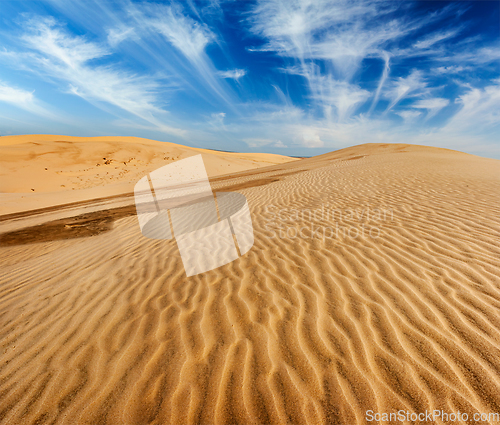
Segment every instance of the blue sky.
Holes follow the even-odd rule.
[[[236,151],[257,151],[309,156],[367,142],[398,142],[439,146],[500,159],[500,9],[498,1],[345,1],[307,0],[146,2],[120,1],[53,1],[0,1],[0,134],[50,133],[81,136],[122,135],[137,136],[207,148]]]

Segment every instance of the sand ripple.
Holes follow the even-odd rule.
[[[342,156],[330,155],[294,163],[296,174],[286,167],[269,175],[277,177],[251,187],[250,180],[269,178],[265,173],[241,176],[236,182],[248,199],[254,221],[255,245],[247,255],[221,268],[186,279],[175,242],[142,239],[134,216],[118,219],[112,231],[95,236],[0,248],[2,267],[0,293],[0,422],[6,424],[255,424],[283,423],[304,424],[363,424],[366,410],[377,412],[441,410],[467,413],[500,412],[500,170],[496,161],[436,150],[399,149],[394,153],[360,148]],[[381,236],[336,237],[330,238],[272,237],[272,211],[326,208],[341,210],[385,209],[392,212],[391,218],[343,217],[342,221],[315,217],[274,222],[289,227],[314,226],[379,227]]]

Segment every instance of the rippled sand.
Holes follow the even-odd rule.
[[[11,217],[19,234],[2,234],[0,302],[0,423],[5,424],[314,424],[364,424],[367,411],[380,412],[440,410],[448,412],[500,412],[500,162],[446,150],[405,145],[364,145],[321,156],[213,179],[212,189],[238,191],[246,195],[253,218],[255,244],[248,254],[225,266],[187,279],[175,241],[156,241],[142,238],[133,209],[108,212],[49,226],[54,235],[34,244],[30,215]],[[73,229],[79,222],[83,228],[99,229],[83,235]],[[110,218],[105,227],[98,226],[103,216]],[[79,215],[89,206],[80,206]]]

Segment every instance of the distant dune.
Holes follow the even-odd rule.
[[[17,196],[6,197],[8,204],[4,204],[0,209],[0,214],[22,209],[28,209],[55,204],[61,199],[76,201],[132,192],[135,183],[146,173],[164,165],[193,155],[202,154],[208,175],[215,176],[263,167],[273,164],[280,164],[297,159],[273,154],[233,153],[187,147],[177,144],[133,137],[93,137],[89,138],[51,135],[0,136],[0,193],[23,193],[28,195],[21,199]],[[56,192],[52,195],[37,196],[39,193]],[[77,191],[61,195],[60,192]]]
[[[367,413],[440,411],[467,414],[471,424],[475,414],[500,413],[500,162],[449,150],[402,144],[366,144],[299,161],[280,156],[203,151],[214,191],[239,191],[246,196],[252,214],[255,242],[253,248],[236,262],[187,279],[175,241],[158,241],[141,237],[132,197],[119,196],[93,201],[90,195],[125,194],[144,171],[201,151],[190,148],[132,138],[100,138],[90,141],[58,136],[18,136],[22,144],[1,137],[2,188],[12,200],[9,215],[0,216],[0,253],[2,260],[0,289],[0,424],[367,424]],[[32,204],[47,209],[32,211],[11,207],[33,187]],[[108,181],[123,185],[119,191],[106,189]]]

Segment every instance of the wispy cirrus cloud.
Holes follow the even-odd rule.
[[[113,60],[118,52],[127,59],[131,69],[140,68],[140,72],[129,72],[129,74],[157,85],[155,91],[160,93],[155,97],[165,105],[165,94],[170,93],[170,87],[165,87],[165,80],[175,85],[176,92],[183,91],[192,92],[192,95],[217,108],[222,101],[227,109],[234,108],[235,101],[231,88],[217,73],[218,71],[206,51],[209,46],[221,44],[216,33],[205,23],[188,15],[189,8],[179,3],[160,4],[151,2],[137,2],[129,0],[119,0],[115,2],[101,2],[92,0],[71,2],[51,0],[51,4],[55,7],[67,18],[92,31],[93,34],[102,34],[97,44],[111,53],[108,62],[113,64],[110,68],[116,71],[124,71],[124,67]],[[200,9],[209,16],[214,16],[218,6],[215,2]]]
[[[343,121],[348,118],[355,111],[358,106],[368,99],[371,95],[368,91],[361,88],[357,85],[335,79],[332,74],[325,74],[321,73],[319,68],[314,62],[300,66],[293,66],[282,69],[287,73],[304,77],[307,81],[311,92],[308,97],[313,101],[323,110],[324,116],[327,120]]]
[[[100,59],[112,53],[103,45],[88,41],[84,37],[72,36],[59,27],[54,19],[41,19],[29,20],[29,32],[22,37],[30,49],[36,53],[30,57],[46,75],[51,78],[68,82],[67,92],[77,95],[98,106],[110,111],[106,106],[111,105],[155,125],[159,130],[178,135],[183,135],[184,131],[167,125],[154,115],[163,112],[157,104],[156,93],[159,85],[152,79],[145,76],[137,76],[123,70],[115,69],[111,66],[90,64],[92,60]]]
[[[456,28],[456,29],[445,31],[438,32],[429,36],[419,40],[414,44],[413,43],[413,48],[418,49],[427,49],[436,45],[440,43],[445,40],[455,37],[461,30],[461,28]]]
[[[190,67],[183,65],[184,71],[194,75],[195,80],[199,81],[227,105],[233,107],[231,93],[221,83],[217,76],[218,72],[206,51],[208,45],[217,42],[217,36],[206,23],[197,21],[184,13],[182,8],[179,4],[173,3],[169,5],[150,3],[135,3],[129,2],[126,9],[129,20],[131,18],[135,29],[145,34],[145,38],[150,38],[155,35],[160,35],[189,63]]]
[[[108,31],[108,35],[107,39],[108,43],[111,47],[115,47],[126,40],[135,39],[139,38],[134,28],[122,25],[116,28],[110,28]]]
[[[386,51],[382,51],[382,56],[384,60],[384,68],[379,81],[373,100],[368,112],[369,116],[373,111],[377,105],[379,100],[382,89],[389,75],[390,67],[390,55]]]
[[[217,73],[220,77],[230,79],[238,80],[247,74],[246,70],[242,69],[232,69],[234,70],[218,71]]]
[[[436,115],[439,111],[445,107],[450,103],[448,99],[440,98],[431,98],[427,99],[422,99],[410,105],[414,108],[427,110],[427,114],[426,118],[429,119]]]
[[[333,107],[336,113],[337,121],[342,122],[349,118],[359,105],[365,102],[371,95],[367,90],[362,89],[356,85],[350,84],[344,81],[337,81],[329,77],[319,77],[322,81],[316,83],[317,91],[310,97],[320,104],[325,111],[325,116],[331,119],[332,114],[330,109]]]
[[[420,91],[421,92],[427,87],[427,83],[424,81],[422,72],[418,70],[414,70],[406,77],[399,77],[391,82],[390,87],[389,86],[383,95],[391,101],[384,112],[386,113],[396,106],[401,100],[410,95]]]
[[[25,90],[10,86],[0,81],[0,101],[8,103],[13,104],[24,109],[30,109],[34,103],[35,99],[33,93]]]
[[[206,46],[215,40],[215,34],[210,30],[206,24],[198,22],[187,16],[183,15],[179,7],[156,5],[150,4],[144,5],[142,9],[136,7],[132,13],[136,14],[140,11],[143,16],[135,16],[135,18],[144,22],[145,27],[156,30],[161,34],[191,62],[196,66],[203,68],[203,64],[206,60],[205,51]]]
[[[286,148],[287,146],[280,140],[271,139],[265,138],[246,138],[242,140],[250,147],[255,148],[261,148],[265,146],[271,147]]]
[[[417,118],[422,116],[422,112],[413,110],[402,110],[395,113],[400,116],[401,116],[406,123],[408,123],[412,122],[417,119]]]
[[[306,79],[310,93],[309,98],[313,99],[316,105],[323,109],[324,117],[328,120],[334,119],[340,122],[350,119],[360,106],[371,99],[370,114],[375,110],[381,96],[390,100],[386,113],[407,96],[417,94],[426,84],[421,71],[415,70],[404,78],[390,79],[390,61],[393,56],[399,62],[405,50],[397,48],[397,42],[409,34],[423,28],[439,16],[434,16],[409,19],[395,13],[402,6],[391,2],[369,1],[360,2],[323,0],[315,2],[296,0],[285,2],[273,0],[257,2],[249,21],[253,32],[266,40],[261,49],[267,51],[272,51],[281,56],[293,59],[294,63],[283,68],[288,73],[302,76]],[[374,94],[352,81],[360,71],[362,62],[369,58],[383,60],[383,68]],[[429,48],[443,40],[450,39],[459,33],[459,28],[432,34],[416,42],[419,49]]]
[[[30,31],[21,38],[31,47],[48,57],[52,57],[71,68],[76,68],[81,65],[90,60],[103,57],[111,53],[105,46],[86,41],[83,37],[70,36],[57,27],[56,19],[50,18],[35,18],[30,20],[26,23],[29,30]]]
[[[294,59],[297,63],[289,70],[306,78],[313,97],[325,105],[323,94],[326,80],[331,88],[333,82],[337,81],[344,84],[334,84],[345,94],[349,83],[358,70],[363,59],[367,57],[383,57],[387,64],[387,55],[383,48],[384,44],[401,36],[407,30],[402,22],[393,21],[385,22],[382,18],[394,11],[394,6],[389,3],[376,2],[324,1],[311,2],[304,0],[286,2],[276,1],[258,2],[250,19],[251,29],[254,33],[264,37],[266,42],[261,49],[268,51],[273,51],[282,56]],[[331,105],[341,109],[339,116],[343,119],[347,118],[346,114],[345,101],[340,94]],[[319,72],[318,61],[328,64],[324,72]],[[355,90],[356,103],[361,100],[361,90]],[[330,106],[326,104],[325,113],[329,114]]]
[[[459,131],[475,131],[479,127],[485,130],[500,130],[500,79],[495,79],[492,84],[481,89],[473,87],[469,85],[465,86],[466,92],[457,98],[456,102],[460,107],[459,111],[455,114],[447,124],[448,129],[453,128]]]
[[[436,57],[436,61],[440,67],[442,63],[446,63],[459,64],[467,66],[472,66],[476,67],[487,64],[497,62],[500,60],[500,43],[496,42],[494,45],[479,47],[473,43],[464,46],[451,52]],[[453,66],[452,64],[447,66]]]
[[[451,66],[439,66],[432,69],[431,72],[434,74],[440,75],[453,74],[459,74],[463,72],[464,71],[470,70],[473,68],[469,66],[453,65],[449,65]]]
[[[363,25],[363,21],[380,15],[391,10],[379,2],[351,2],[344,0],[334,2],[322,0],[314,2],[303,0],[294,0],[287,2],[274,0],[258,2],[250,18],[251,28],[253,32],[264,37],[266,41],[264,49],[270,51],[275,51],[282,56],[295,57],[302,59],[328,58],[346,56],[358,56],[380,40],[381,34],[373,41],[369,41],[367,35],[370,31]],[[394,35],[387,32],[384,38],[388,39]]]
[[[30,91],[7,83],[0,80],[0,103],[6,103],[15,107],[36,115],[46,118],[57,120],[57,116],[50,110],[50,107],[38,99],[34,94],[34,90]]]

